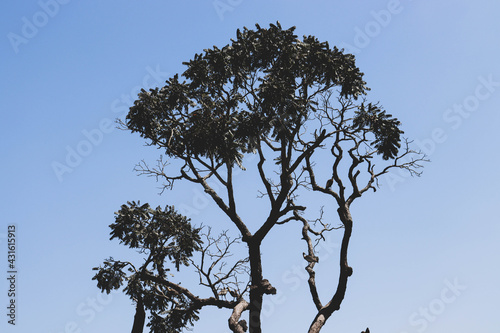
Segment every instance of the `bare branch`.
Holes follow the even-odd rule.
[[[190,261],[196,269],[198,273],[200,281],[200,285],[210,288],[215,298],[220,299],[220,296],[224,296],[228,293],[235,298],[240,298],[247,289],[240,286],[243,283],[238,280],[238,276],[243,274],[247,277],[249,276],[248,267],[248,257],[238,260],[228,267],[227,259],[232,256],[230,250],[231,246],[237,243],[240,238],[231,239],[228,235],[226,230],[216,237],[210,236],[211,230],[209,227],[205,235],[205,246],[200,250],[201,255],[199,264],[192,259]],[[245,285],[249,284],[246,281]]]
[[[156,167],[152,168],[143,160],[134,167],[134,171],[138,172],[139,175],[145,175],[149,177],[154,177],[157,182],[158,182],[160,178],[164,181],[161,193],[166,189],[172,189],[175,181],[183,179],[184,177],[182,174],[177,176],[168,176],[165,172],[165,168],[170,164],[163,160],[163,156],[159,156]]]
[[[308,171],[310,183],[311,186],[314,191],[318,191],[333,196],[339,204],[341,203],[341,199],[339,194],[331,189],[331,186],[333,182],[333,179],[331,179],[327,182],[325,187],[322,187],[317,184],[316,177],[313,169],[314,165],[313,164],[310,160],[310,157],[306,157],[306,170]]]

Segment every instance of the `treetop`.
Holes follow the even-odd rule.
[[[337,86],[341,96],[357,98],[367,92],[362,72],[355,66],[354,56],[335,48],[330,48],[327,42],[321,42],[313,36],[305,36],[300,41],[294,33],[295,27],[284,30],[279,23],[266,29],[257,25],[255,30],[246,29],[238,30],[236,39],[222,48],[214,47],[194,56],[192,60],[184,63],[188,68],[180,75],[186,79],[181,81],[178,74],[169,79],[164,87],[142,92],[127,116],[127,127],[134,132],[138,132],[152,144],[165,148],[166,154],[173,157],[198,156],[213,158],[224,163],[240,162],[243,154],[255,150],[262,135],[269,135],[273,139],[287,135],[309,118],[310,114],[315,111],[318,95]]]

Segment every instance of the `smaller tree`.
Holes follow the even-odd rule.
[[[119,289],[127,281],[124,291],[136,302],[136,313],[132,332],[142,332],[145,319],[145,308],[151,312],[151,320],[148,324],[153,332],[176,332],[198,319],[198,311],[204,303],[183,289],[179,284],[171,283],[168,278],[170,270],[168,262],[178,270],[182,264],[188,266],[194,251],[201,249],[200,229],[193,228],[189,220],[175,211],[173,207],[167,206],[164,210],[159,207],[153,209],[147,204],[129,202],[116,213],[115,223],[111,224],[111,239],[117,238],[125,245],[146,255],[144,263],[137,265],[127,261],[120,261],[110,258],[105,261],[103,266],[93,268],[98,271],[92,279],[97,280],[97,286],[104,292],[110,293],[112,289]],[[169,320],[163,319],[166,314]]]

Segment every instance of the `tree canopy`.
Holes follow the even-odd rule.
[[[122,125],[132,132],[137,132],[150,145],[160,148],[166,157],[159,160],[156,168],[144,163],[138,165],[138,172],[162,179],[166,189],[174,189],[174,182],[185,181],[198,184],[227,217],[227,226],[235,228],[249,251],[233,264],[214,272],[214,267],[225,261],[235,240],[224,233],[214,237],[207,229],[194,228],[188,219],[169,206],[155,209],[133,202],[123,205],[111,227],[111,238],[117,238],[127,246],[141,250],[147,259],[139,266],[123,261],[107,260],[94,277],[103,291],[125,287],[124,291],[137,303],[137,317],[146,310],[150,313],[149,324],[151,332],[180,332],[182,328],[194,324],[204,305],[232,309],[229,326],[232,332],[262,332],[261,314],[264,295],[273,295],[278,290],[263,275],[261,244],[272,228],[295,220],[303,224],[300,235],[306,244],[304,255],[312,304],[317,310],[317,316],[311,319],[310,332],[319,332],[332,313],[340,308],[352,269],[347,262],[347,253],[353,222],[349,205],[367,191],[376,189],[378,178],[394,168],[403,169],[416,176],[426,156],[411,149],[411,142],[404,138],[400,121],[384,110],[379,104],[366,101],[367,88],[354,57],[312,36],[296,37],[294,27],[284,30],[278,22],[265,28],[237,30],[235,39],[222,48],[213,46],[184,64],[187,68],[184,72],[169,79],[164,86],[147,91],[142,90]],[[336,207],[343,235],[339,259],[340,269],[337,288],[334,295],[321,296],[316,286],[314,266],[319,262],[315,245],[324,238],[324,234],[337,228],[321,219],[318,229],[306,217],[307,208],[300,201],[307,192],[332,198],[331,205]],[[235,167],[243,169],[251,167],[256,169],[262,189],[261,199],[269,201],[269,210],[264,221],[247,221],[240,217],[235,192],[245,190],[234,186],[233,175]],[[201,285],[207,287],[207,297],[194,295],[187,287],[173,281],[167,273],[173,265],[177,270],[191,263],[199,275]],[[329,164],[329,173],[318,173],[317,162],[320,155],[322,165]],[[253,164],[246,163],[245,156],[251,154],[258,156]],[[136,319],[135,332],[142,331],[140,323],[143,319]],[[169,164],[170,160],[180,160],[179,169]],[[208,180],[217,182],[221,188],[215,189]],[[248,311],[248,321],[241,317]],[[230,300],[224,297],[228,293],[232,295]]]

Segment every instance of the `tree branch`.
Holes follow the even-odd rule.
[[[204,306],[216,306],[222,308],[227,308],[232,309],[238,303],[235,301],[230,301],[218,299],[214,297],[205,298],[201,298],[193,294],[186,288],[180,285],[156,276],[147,273],[143,273],[140,277],[142,281],[151,281],[168,288],[166,289],[172,292],[186,296],[193,304],[192,309],[200,309]]]
[[[246,225],[243,222],[236,212],[233,212],[224,202],[222,198],[218,195],[216,191],[211,188],[203,177],[199,173],[194,166],[190,158],[187,159],[187,160],[190,167],[195,176],[197,181],[202,185],[206,193],[210,195],[211,197],[219,207],[231,220],[236,226],[240,232],[242,236],[242,241],[247,241],[252,236]]]
[[[241,299],[236,305],[233,309],[233,311],[229,319],[228,320],[229,328],[235,333],[242,333],[246,332],[248,328],[247,324],[245,320],[240,320],[242,313],[248,308],[249,304],[248,302],[243,299]]]
[[[265,175],[265,173],[263,169],[263,165],[266,159],[265,158],[262,151],[261,146],[259,143],[258,147],[259,159],[260,157],[258,164],[257,164],[259,172],[260,177],[266,189],[267,193],[268,196],[272,207],[275,203],[275,199],[272,190],[271,185]]]
[[[330,301],[319,310],[309,329],[309,333],[318,333],[324,325],[333,312],[339,309],[344,298],[347,286],[347,280],[352,274],[352,268],[348,266],[347,257],[348,246],[352,231],[352,219],[348,207],[344,206],[338,209],[339,216],[344,226],[344,235],[342,241],[340,255],[340,271],[339,280],[336,291]]]

